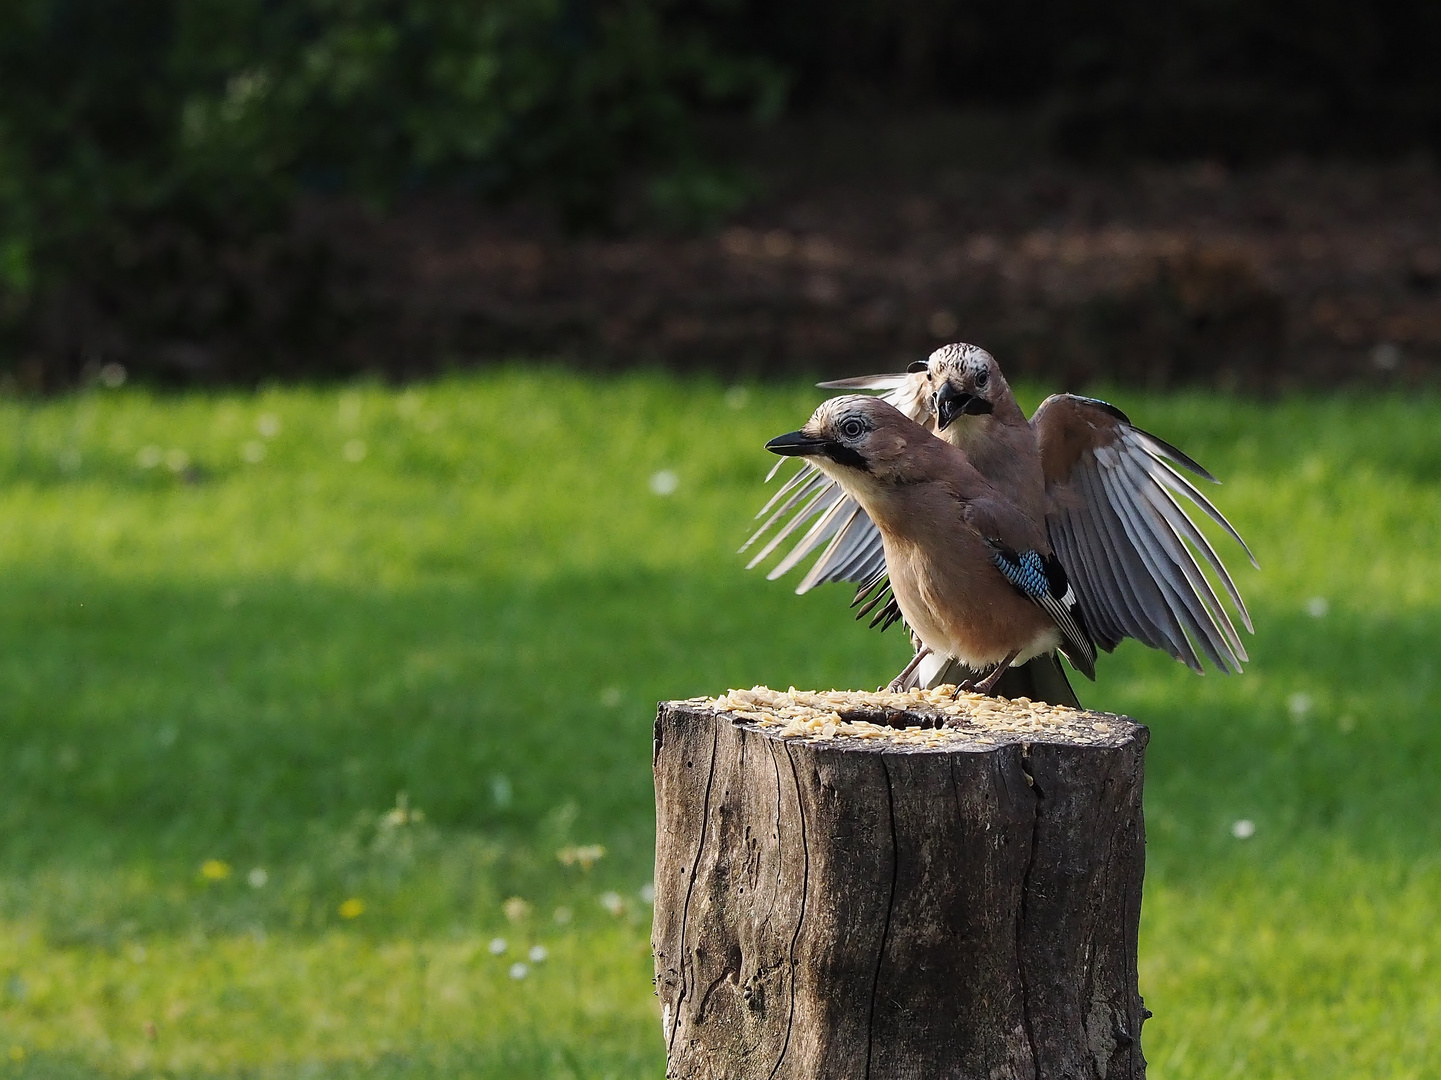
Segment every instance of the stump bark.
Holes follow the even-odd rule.
[[[1144,860],[1142,781],[1147,729],[1118,716],[1056,709],[1057,720],[1014,732],[981,720],[926,734],[939,718],[926,710],[841,712],[841,720],[876,720],[885,730],[846,735],[847,723],[801,726],[719,711],[712,701],[663,702],[655,726],[654,767],[657,803],[656,899],[653,948],[670,1077],[698,1080],[899,1078],[1005,1080],[1134,1080],[1145,1075],[1139,1032],[1146,1013],[1137,986],[1137,941]]]

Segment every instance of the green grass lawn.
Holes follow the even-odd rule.
[[[906,639],[851,622],[844,589],[803,596],[744,569],[734,553],[763,497],[764,439],[800,425],[821,395],[805,386],[736,388],[643,375],[609,380],[511,369],[397,391],[376,386],[163,396],[124,388],[40,403],[0,402],[0,1077],[660,1077],[663,1065],[648,946],[653,828],[649,747],[655,700],[751,685],[876,686],[905,661]],[[1425,1077],[1441,1058],[1441,397],[1295,399],[1268,405],[1220,397],[1125,393],[1109,395],[1139,423],[1184,447],[1226,480],[1216,499],[1255,547],[1262,573],[1232,560],[1258,626],[1245,676],[1198,678],[1171,660],[1130,645],[1103,659],[1098,684],[1077,684],[1087,704],[1128,713],[1152,726],[1146,802],[1150,843],[1140,971],[1153,1078]],[[594,843],[607,852],[590,867],[556,853]],[[650,489],[662,469],[678,481],[668,497]]]

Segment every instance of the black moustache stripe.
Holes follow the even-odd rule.
[[[824,452],[830,459],[843,466],[849,467],[864,471],[868,469],[868,464],[865,458],[857,452],[849,447],[834,441],[828,441],[824,448]]]

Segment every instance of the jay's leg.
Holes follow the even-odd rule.
[[[901,672],[883,689],[893,692],[899,692],[905,682],[913,673],[924,658],[931,654],[929,646],[919,645],[916,654]]]
[[[970,691],[985,695],[990,695],[992,689],[1019,654],[1021,650],[1015,650],[993,669],[991,673],[978,682],[967,680],[958,686],[954,696],[958,696],[963,691]]]

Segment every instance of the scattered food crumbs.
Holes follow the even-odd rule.
[[[957,695],[950,685],[924,690],[917,689],[902,693],[883,691],[777,691],[760,685],[747,690],[731,690],[716,699],[704,699],[706,705],[762,727],[778,728],[780,737],[819,741],[884,739],[898,746],[920,749],[965,745],[991,746],[1012,741],[1042,741],[1048,736],[1063,737],[1067,743],[1096,744],[1127,737],[1130,722],[1119,716],[1036,702],[1026,698],[1004,699],[963,692]]]

